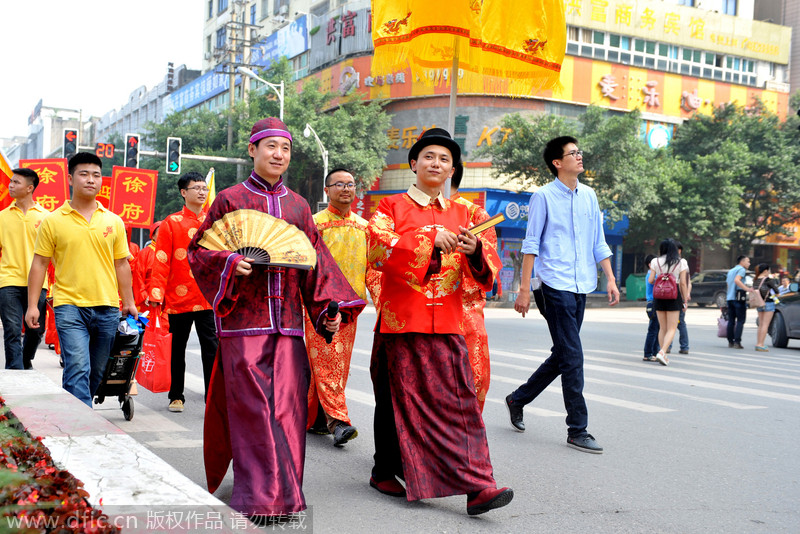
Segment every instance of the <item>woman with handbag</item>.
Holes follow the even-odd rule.
[[[755,271],[756,275],[752,285],[755,290],[749,294],[750,298],[750,305],[757,308],[758,316],[757,343],[754,349],[759,352],[768,352],[765,342],[766,337],[775,309],[775,296],[779,290],[778,283],[771,275],[769,264],[765,263],[759,263]]]
[[[659,245],[659,257],[653,259],[650,265],[649,281],[654,285],[654,304],[659,324],[658,340],[660,349],[656,354],[656,359],[660,364],[665,366],[669,364],[669,360],[663,348],[669,347],[673,340],[678,324],[681,310],[687,305],[688,289],[688,275],[689,269],[686,260],[681,258],[678,251],[677,243],[672,239],[665,239]]]

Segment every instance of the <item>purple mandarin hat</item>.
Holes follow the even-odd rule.
[[[263,119],[255,123],[251,131],[250,143],[255,143],[261,139],[268,137],[278,136],[286,138],[291,142],[293,141],[292,137],[286,125],[280,120],[270,116],[269,118]]]

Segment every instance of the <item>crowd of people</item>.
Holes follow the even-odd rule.
[[[688,264],[682,257],[683,247],[681,243],[672,239],[664,239],[659,246],[659,256],[649,255],[644,260],[649,269],[646,280],[646,310],[649,320],[644,346],[644,361],[656,361],[665,366],[669,365],[669,354],[677,330],[679,336],[680,354],[689,354],[689,338],[685,318],[686,311],[691,300],[692,285]],[[792,279],[778,268],[774,274],[768,263],[758,263],[751,281],[747,272],[751,264],[749,256],[740,255],[726,277],[726,305],[721,308],[729,348],[743,349],[742,336],[748,308],[755,308],[758,315],[755,352],[767,352],[766,339],[779,297],[792,291],[791,287]],[[658,278],[670,278],[674,281],[677,291],[673,298],[659,298],[653,293]]]
[[[9,188],[14,203],[0,214],[0,295],[7,369],[29,369],[42,335],[47,291],[52,293],[56,328],[64,362],[63,387],[89,406],[100,385],[121,314],[135,316],[146,310],[168,322],[172,337],[169,393],[164,408],[178,415],[186,409],[184,386],[186,347],[192,327],[199,338],[205,383],[204,460],[209,491],[216,491],[233,462],[233,487],[229,505],[260,523],[306,509],[303,482],[306,433],[331,434],[334,447],[343,447],[360,435],[348,412],[345,392],[359,315],[370,296],[377,312],[370,366],[374,395],[374,462],[367,484],[382,494],[410,501],[465,494],[467,514],[478,515],[510,504],[515,492],[495,482],[483,414],[490,378],[490,351],[482,310],[502,267],[493,228],[476,235],[470,229],[490,218],[486,210],[458,195],[464,168],[459,144],[442,128],[427,129],[410,148],[407,159],[415,180],[406,192],[383,198],[369,222],[350,210],[356,196],[356,177],[347,168],[335,168],[324,179],[329,206],[317,214],[283,180],[291,162],[293,137],[282,120],[267,118],[254,123],[247,148],[254,168],[246,180],[220,192],[209,206],[205,177],[190,171],[176,181],[185,206],[151,227],[151,242],[135,255],[122,220],[95,200],[102,183],[102,161],[92,154],[78,153],[67,162],[72,197],[51,214],[32,200],[39,179],[34,171],[15,169]],[[555,179],[531,195],[527,233],[522,246],[522,285],[513,307],[525,318],[533,299],[547,323],[552,340],[551,354],[525,381],[504,397],[512,429],[525,432],[524,409],[560,376],[566,414],[567,446],[598,455],[604,450],[588,429],[588,411],[584,393],[584,358],[580,334],[588,294],[596,290],[598,265],[606,277],[609,306],[617,305],[619,295],[595,191],[579,181],[584,157],[574,137],[558,137],[548,142],[542,158]],[[238,251],[205,249],[199,239],[227,214],[252,209],[284,221],[304,232],[317,257],[312,270],[261,264]],[[652,284],[659,274],[674,275],[679,287],[676,298],[655,299],[645,355],[667,365],[670,342],[681,325],[691,290],[679,243],[666,239],[650,263]],[[52,285],[44,278],[49,266],[55,271]],[[766,279],[758,287],[781,291]]]

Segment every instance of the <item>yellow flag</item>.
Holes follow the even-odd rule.
[[[12,200],[9,193],[8,187],[12,174],[12,168],[1,148],[0,150],[0,211],[9,205],[10,205]]]
[[[206,179],[207,186],[209,190],[207,198],[203,206],[203,209],[208,209],[214,201],[216,195],[215,186],[215,170],[212,166],[208,172]]]
[[[566,48],[566,26],[563,0],[438,0],[434,11],[428,0],[372,0],[374,56],[372,66],[373,72],[389,72],[409,66],[414,77],[431,84],[445,78],[437,75],[437,69],[451,69],[454,54],[458,54],[458,66],[463,75],[457,82],[462,91],[516,95],[528,95],[557,85]]]

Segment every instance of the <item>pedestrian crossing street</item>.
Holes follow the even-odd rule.
[[[650,414],[691,413],[708,409],[741,411],[785,409],[785,403],[800,403],[800,351],[791,347],[760,354],[726,348],[724,339],[712,338],[711,326],[701,325],[692,329],[693,343],[702,348],[687,355],[671,354],[671,365],[665,368],[656,363],[641,361],[641,344],[643,334],[638,326],[628,334],[623,332],[614,342],[599,342],[584,334],[585,372],[585,395],[590,413],[616,411]],[[123,421],[116,399],[109,399],[102,405],[95,405],[108,419],[129,434],[147,433],[145,443],[152,448],[202,448],[202,410],[195,399],[186,408],[196,412],[191,420],[186,413],[177,415],[166,411],[166,393],[153,394],[140,388],[133,420]],[[490,331],[491,383],[487,404],[502,406],[506,395],[522,384],[549,354],[549,346],[529,347],[519,340],[520,350],[505,350],[492,347],[492,339],[502,339]],[[364,427],[371,420],[374,401],[369,371],[371,331],[375,316],[373,310],[359,325],[359,332],[351,363],[351,373],[347,388],[348,405]],[[555,380],[533,403],[525,407],[526,415],[565,418],[559,380]],[[33,364],[60,384],[60,369],[52,351],[42,348]],[[204,383],[198,364],[195,372],[187,371],[185,381],[187,394],[202,399]],[[188,348],[186,356],[199,362],[200,350]],[[619,346],[628,347],[623,350],[613,350]]]

